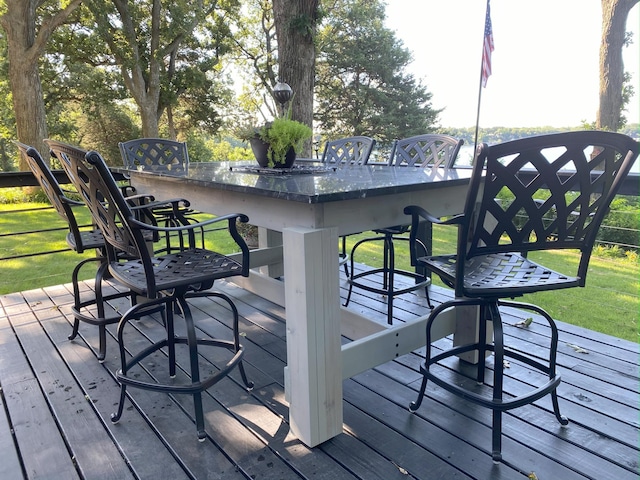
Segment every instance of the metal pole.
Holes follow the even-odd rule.
[[[479,123],[481,104],[482,89],[483,87],[485,55],[485,45],[487,33],[487,28],[491,29],[490,16],[490,0],[487,0],[485,19],[485,27],[483,31],[481,65],[480,71],[478,93],[477,110],[474,139],[473,163],[475,163],[477,151],[477,147],[479,132]]]

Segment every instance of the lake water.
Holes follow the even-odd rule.
[[[456,166],[471,166],[474,157],[473,152],[474,150],[473,145],[465,144],[461,147],[459,152],[458,157],[455,163]],[[636,161],[632,167],[630,173],[640,173],[640,158],[636,160]],[[556,149],[550,149],[550,153],[551,152]],[[557,149],[561,151],[561,146]]]

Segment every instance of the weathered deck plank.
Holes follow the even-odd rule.
[[[430,384],[423,406],[413,415],[406,408],[416,396],[421,378],[419,368],[424,348],[344,381],[344,434],[310,450],[290,435],[282,369],[286,363],[286,328],[283,309],[232,284],[221,283],[220,287],[233,298],[240,312],[248,376],[257,383],[252,393],[245,390],[237,372],[209,389],[204,396],[207,441],[197,442],[190,396],[172,396],[130,388],[127,409],[117,426],[108,420],[117,405],[119,389],[113,373],[119,366],[119,354],[110,325],[105,364],[96,361],[97,328],[83,324],[76,340],[68,341],[71,298],[68,285],[0,296],[0,383],[2,388],[0,420],[1,478],[200,478],[429,479],[523,479],[533,470],[541,480],[549,478],[634,479],[640,474],[639,458],[638,345],[560,323],[559,369],[564,379],[559,389],[561,411],[572,421],[563,429],[554,418],[548,398],[505,414],[503,447],[504,463],[496,467],[490,459],[490,413]],[[525,314],[509,308],[505,316],[507,342],[516,349],[543,354],[550,329],[537,320],[527,329],[514,326]],[[224,304],[200,298],[192,303],[197,324],[203,335],[227,335],[231,318]],[[134,349],[164,335],[159,317],[146,317],[133,323],[127,334],[127,346]],[[417,294],[396,297],[393,308],[399,323],[425,313],[425,299]],[[350,306],[384,323],[386,306],[381,298],[355,291]],[[508,371],[507,394],[518,394],[538,377],[529,369],[516,363]],[[161,352],[146,363],[141,375],[166,375]],[[463,382],[470,381],[458,373],[459,363],[451,358],[440,367],[442,374]],[[212,368],[217,356],[202,350],[201,368]],[[446,300],[447,290],[432,288],[432,301]],[[451,339],[438,340],[436,348],[446,347]]]
[[[3,402],[9,414],[13,432],[26,473],[30,478],[80,478],[74,467],[71,456],[67,453],[65,444],[58,431],[55,417],[51,415],[45,397],[37,380],[9,324],[9,318],[1,318],[0,323],[0,377],[2,388]],[[8,431],[1,435],[11,435]]]

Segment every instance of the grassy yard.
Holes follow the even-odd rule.
[[[594,255],[591,261],[587,287],[563,291],[538,293],[523,300],[539,305],[549,311],[553,318],[636,342],[640,341],[639,323],[640,307],[640,265],[636,259],[608,258]],[[70,272],[80,259],[79,255],[66,249],[66,230],[43,233],[36,233],[18,237],[0,237],[0,258],[23,253],[61,249],[63,253],[5,261],[0,261],[0,294],[32,289],[44,286],[68,283],[70,279]],[[18,231],[29,231],[66,226],[51,209],[35,212],[7,215],[0,215],[0,234]],[[570,253],[545,253],[531,255],[537,260],[551,268],[569,273],[566,267],[577,262],[577,255]],[[434,230],[434,253],[441,254],[453,252],[455,243],[455,228],[436,226]],[[381,241],[359,248],[358,262],[374,265],[379,261]],[[207,234],[207,246],[222,252],[231,252],[232,244],[223,234],[214,232]],[[36,203],[0,205],[0,212],[38,206]],[[409,257],[400,255],[402,249],[397,250],[397,262],[408,269]],[[83,278],[92,278],[95,270],[86,266]],[[364,235],[347,237],[351,245]],[[89,217],[86,211],[80,217],[88,223]]]
[[[551,314],[553,318],[635,342],[640,342],[640,265],[636,258],[610,258],[592,255],[586,288],[575,288],[562,291],[540,292],[517,299],[541,306]],[[574,273],[578,258],[576,253],[566,252],[537,252],[530,255],[531,258],[554,270],[567,273]],[[433,246],[434,254],[447,254],[455,251],[456,237],[456,227],[435,225],[433,235]],[[359,247],[356,261],[370,265],[381,265],[381,242],[372,242]],[[406,250],[396,249],[396,262],[402,268],[409,268],[409,256],[400,254]],[[347,242],[350,246],[365,235],[349,236]],[[434,284],[443,285],[438,278],[434,278]]]

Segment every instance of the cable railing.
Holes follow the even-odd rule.
[[[0,272],[12,261],[50,255],[53,262],[61,254],[69,253],[69,249],[63,243],[68,229],[65,223],[60,219],[52,206],[43,206],[35,203],[33,208],[7,209],[0,208]],[[625,240],[640,238],[639,229],[616,225],[607,225],[606,221],[601,227],[601,233],[595,244],[611,247],[615,247],[625,250],[633,250],[640,254],[640,242]],[[4,173],[0,172],[0,198],[3,197],[3,191],[7,188],[38,186],[31,172],[16,172]],[[30,222],[20,221],[21,216],[28,215],[38,211],[47,216],[39,223],[47,225],[40,229],[33,229]],[[627,195],[634,192],[633,196],[638,197],[638,180],[637,175],[627,179],[627,184],[622,188]],[[66,184],[70,183],[62,170],[53,172],[60,183]],[[637,212],[617,211],[613,210],[609,215],[635,215],[637,220]],[[639,225],[632,219],[623,223],[626,225]],[[116,180],[126,180],[124,177],[115,173]],[[16,252],[12,246],[19,246],[20,251]],[[87,223],[83,226],[89,227],[91,223]],[[85,221],[90,222],[88,215]]]
[[[58,215],[53,206],[49,205],[44,206],[39,202],[33,202],[34,207],[22,208],[0,208],[0,291],[7,292],[15,281],[17,269],[21,270],[17,276],[22,280],[26,279],[35,284],[47,283],[46,277],[52,276],[49,284],[56,284],[57,274],[44,271],[41,262],[54,263],[64,262],[69,256],[73,257],[74,263],[78,261],[75,253],[67,247],[65,239],[69,230],[67,224]],[[39,187],[35,178],[31,172],[0,173],[0,203],[10,203],[3,200],[8,189],[18,187]],[[91,227],[91,219],[88,209],[79,218],[80,228]],[[70,182],[62,170],[57,170],[53,172],[60,184],[69,184]],[[219,227],[205,228],[203,233],[207,234],[223,229]],[[114,172],[115,180],[126,181],[124,177]],[[39,215],[37,222],[28,216]],[[93,252],[86,252],[87,256],[93,255]],[[42,257],[51,257],[50,262]]]

